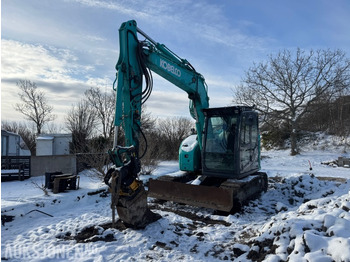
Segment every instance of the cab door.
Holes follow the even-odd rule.
[[[241,117],[240,140],[240,177],[243,177],[249,175],[258,171],[259,167],[259,145],[258,122],[258,118],[257,113],[253,112],[244,112]]]

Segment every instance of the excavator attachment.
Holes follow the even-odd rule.
[[[159,219],[160,215],[156,214],[149,210],[147,203],[147,195],[142,182],[137,179],[137,175],[140,169],[138,158],[136,157],[134,147],[124,148],[120,147],[114,152],[109,152],[112,160],[117,164],[115,156],[119,157],[125,152],[129,157],[129,162],[123,163],[121,167],[113,167],[109,169],[104,179],[105,183],[110,187],[111,197],[112,221],[112,225],[115,226],[115,209],[117,211],[119,218],[124,224],[125,226],[133,228],[143,228],[149,224]]]
[[[147,194],[142,185],[142,188],[132,198],[128,197],[122,197],[124,196],[119,197],[118,202],[116,206],[118,215],[125,225],[129,227],[136,228],[143,228],[149,224],[159,219],[161,216],[149,210],[147,203]]]
[[[224,180],[209,178],[204,178],[199,186],[193,182],[194,176],[186,175],[179,177],[173,177],[165,176],[161,177],[156,180],[150,180],[149,185],[149,196],[154,198],[182,203],[194,206],[204,207],[225,212],[231,212],[238,211],[245,202],[254,198],[263,191],[267,191],[267,174],[260,172],[254,174],[243,179],[237,180],[232,179]]]
[[[148,207],[147,202],[147,194],[141,181],[134,180],[132,187],[134,191],[127,193],[121,190],[121,186],[120,181],[121,173],[114,169],[109,169],[113,171],[112,172],[110,187],[111,195],[112,223],[113,228],[115,224],[115,209],[116,209],[120,220],[121,220],[126,227],[136,228],[137,229],[146,227],[149,224],[159,219],[160,215],[152,212]]]

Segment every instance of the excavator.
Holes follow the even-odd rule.
[[[104,179],[105,183],[109,186],[112,193],[112,217],[114,222],[116,209],[120,220],[126,225],[135,228],[143,228],[150,223],[159,219],[159,215],[152,212],[148,206],[147,198],[151,197],[157,199],[202,207],[229,213],[237,210],[248,201],[256,197],[262,192],[267,190],[267,174],[260,171],[260,140],[258,124],[258,114],[252,107],[240,106],[233,106],[217,108],[209,108],[208,88],[202,75],[185,59],[181,58],[164,45],[155,41],[139,28],[133,19],[122,24],[119,30],[120,52],[116,68],[117,72],[113,87],[116,92],[115,117],[114,122],[115,127],[113,148],[108,151],[113,165],[108,171]],[[164,176],[149,180],[148,191],[138,176],[141,169],[141,160],[145,152],[140,152],[140,140],[146,138],[142,130],[141,116],[142,106],[151,95],[153,84],[151,72],[154,72],[188,94],[190,115],[195,119],[196,134],[190,136],[181,143],[179,151],[179,167],[183,175],[174,177]],[[124,132],[123,146],[118,143],[118,132]],[[139,35],[145,39],[139,40]]]

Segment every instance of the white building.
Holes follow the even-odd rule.
[[[1,156],[29,156],[31,155],[30,151],[27,146],[24,142],[20,135],[5,130],[1,130]]]
[[[70,153],[70,144],[72,141],[72,135],[70,134],[42,134],[37,137],[36,142],[36,155],[38,156],[59,155],[69,155]]]

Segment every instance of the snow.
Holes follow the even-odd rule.
[[[100,181],[91,177],[89,172],[80,173],[80,189],[57,194],[49,192],[49,196],[45,196],[43,191],[32,184],[44,185],[44,177],[34,177],[24,181],[1,182],[1,205],[2,215],[13,216],[13,221],[5,223],[1,229],[1,256],[3,260],[14,261],[140,261],[148,260],[161,261],[220,261],[224,260],[247,261],[350,261],[350,168],[325,166],[321,162],[336,160],[339,156],[350,157],[340,143],[327,147],[311,146],[296,156],[290,156],[288,150],[262,151],[262,167],[269,177],[269,186],[268,191],[249,203],[241,212],[226,216],[203,208],[191,207],[170,202],[160,203],[149,197],[149,205],[153,212],[159,213],[162,218],[141,230],[104,228],[103,224],[111,223],[110,195],[103,192],[107,187]],[[162,162],[152,176],[140,176],[143,181],[166,174],[181,175],[176,161]],[[95,233],[85,242],[77,240],[76,236],[82,232],[94,227]],[[90,194],[100,189],[100,193]]]
[[[1,172],[3,174],[18,174],[20,170],[18,169],[2,169]]]
[[[55,138],[52,136],[41,136],[37,137],[37,140],[52,140]]]
[[[188,137],[182,142],[181,149],[185,152],[190,152],[198,145],[197,136],[198,135],[192,135]]]

